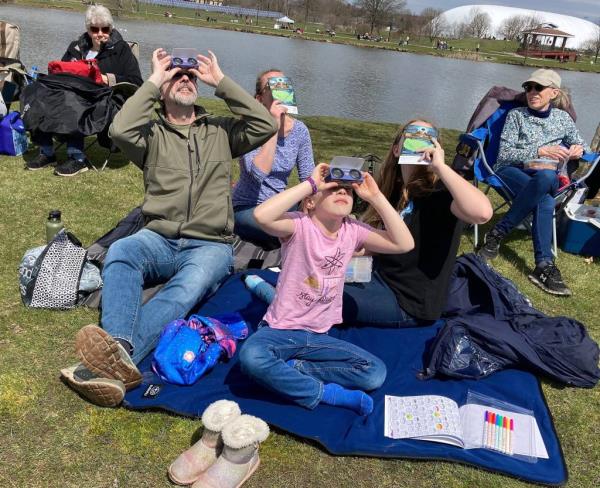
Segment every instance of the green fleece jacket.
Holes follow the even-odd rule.
[[[146,223],[145,227],[169,238],[190,238],[224,242],[232,242],[233,212],[230,193],[232,160],[263,144],[277,131],[277,125],[267,109],[228,77],[224,77],[216,88],[215,95],[223,99],[233,114],[242,118],[212,116],[206,113],[203,108],[197,106],[197,116],[187,132],[167,121],[162,111],[158,111],[158,118],[153,118],[154,106],[160,95],[158,87],[148,80],[126,102],[114,119],[110,127],[109,136],[128,158],[143,170],[145,197],[142,209]]]

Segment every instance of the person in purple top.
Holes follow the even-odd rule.
[[[232,195],[235,220],[234,233],[242,239],[268,250],[280,247],[279,240],[265,233],[257,224],[253,215],[254,208],[271,197],[285,190],[287,186],[289,176],[296,166],[300,181],[306,180],[311,174],[315,166],[314,162],[311,138],[308,129],[304,123],[289,116],[286,109],[278,100],[274,100],[268,82],[269,78],[285,76],[281,70],[270,69],[260,74],[257,79],[255,97],[268,109],[279,124],[279,131],[262,146],[240,157],[240,178],[235,187]]]

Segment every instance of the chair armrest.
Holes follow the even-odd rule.
[[[590,163],[594,163],[599,157],[600,159],[600,153],[599,153],[587,152],[589,153],[584,153],[580,159],[584,161]]]
[[[487,131],[484,133],[464,133],[459,136],[459,141],[470,146],[470,147],[477,148],[479,143],[482,143],[487,135]]]

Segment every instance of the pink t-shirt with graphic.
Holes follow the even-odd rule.
[[[277,283],[275,300],[269,306],[264,319],[274,329],[304,329],[320,333],[326,332],[334,325],[342,322],[342,299],[345,271],[354,251],[360,249],[372,228],[367,225],[349,217],[345,218],[336,238],[327,237],[307,214],[299,212],[288,213],[292,218],[295,225],[294,233],[288,238],[282,241],[282,270]]]

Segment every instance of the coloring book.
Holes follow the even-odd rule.
[[[513,455],[519,455],[534,459],[548,457],[535,417],[522,413],[475,403],[467,403],[461,407],[453,400],[444,396],[427,395],[400,397],[385,395],[385,405],[384,436],[395,439],[415,439],[448,444],[466,449],[486,448]],[[513,420],[514,427],[512,431],[503,428],[501,423],[492,427],[488,420],[488,415],[492,412],[500,419],[505,418]]]

